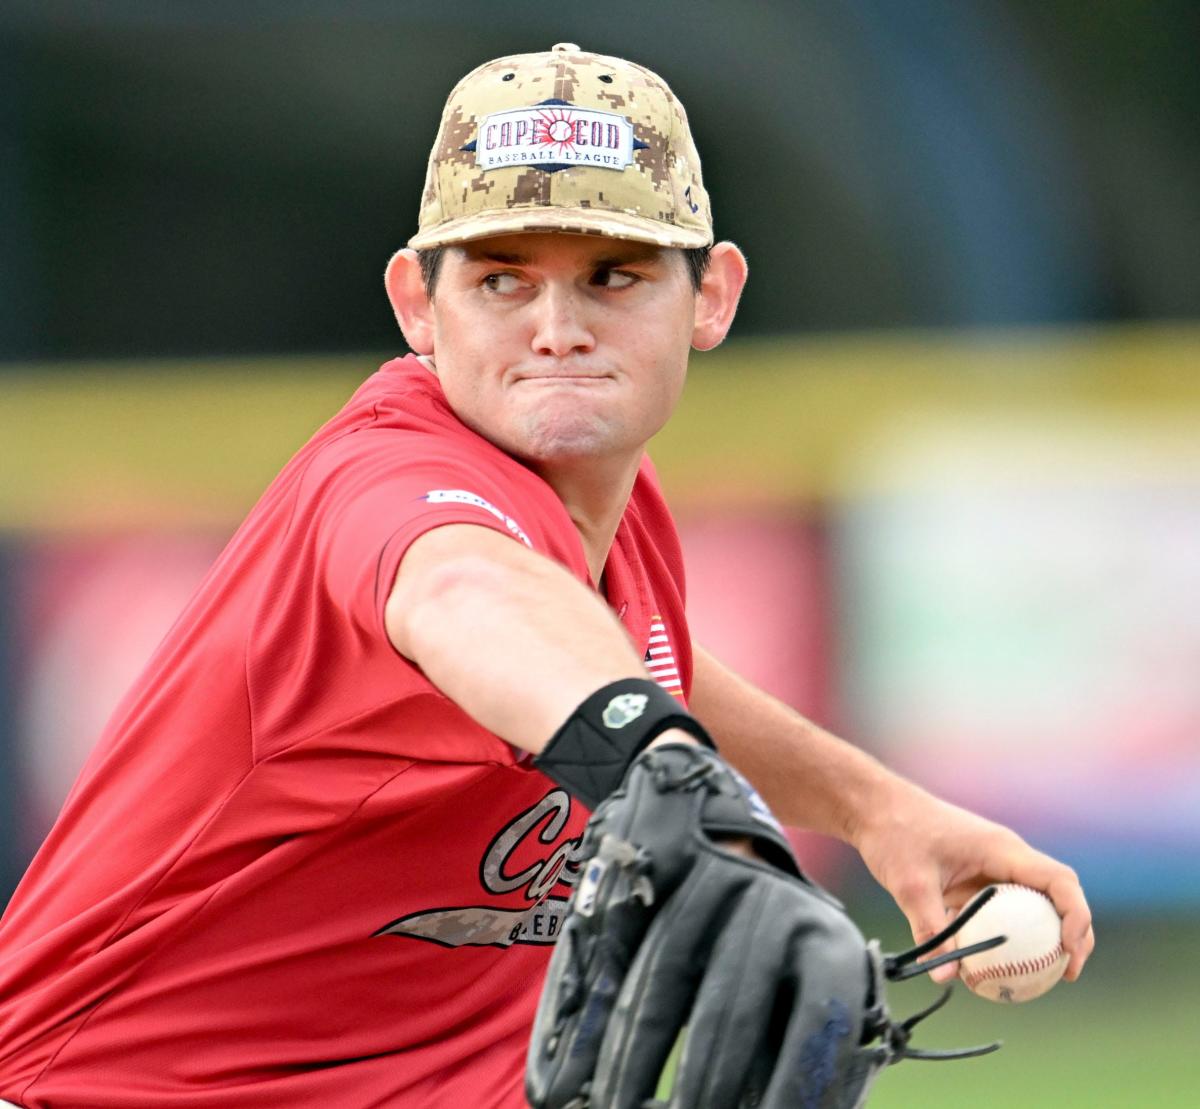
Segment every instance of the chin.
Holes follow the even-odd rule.
[[[543,464],[568,463],[608,456],[622,450],[624,437],[610,421],[577,412],[565,417],[553,418],[538,417],[522,430],[513,453],[525,460]]]

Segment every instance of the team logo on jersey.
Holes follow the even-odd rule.
[[[606,727],[613,730],[622,728],[638,718],[643,714],[648,702],[648,697],[643,694],[627,694],[618,695],[612,698],[602,713],[602,720]]]
[[[568,898],[548,896],[557,885],[573,886],[578,879],[580,838],[563,839],[549,854],[514,872],[512,860],[522,846],[553,843],[561,834],[570,815],[571,799],[565,791],[557,788],[510,821],[491,841],[479,865],[479,879],[485,891],[494,895],[508,895],[520,891],[529,904],[520,908],[503,908],[487,905],[433,908],[401,917],[378,929],[373,935],[396,935],[422,939],[450,947],[475,946],[508,947],[515,943],[541,945],[554,943],[567,913]]]
[[[420,498],[430,504],[464,504],[482,509],[503,523],[507,530],[527,546],[532,548],[532,542],[516,521],[481,496],[466,490],[431,490]]]
[[[625,116],[602,110],[579,107],[561,99],[550,99],[533,106],[504,110],[486,115],[480,123],[477,138],[462,149],[476,153],[476,164],[484,171],[513,166],[531,166],[552,172],[580,165],[621,171],[633,161],[633,151],[649,145],[635,139],[631,122]]]

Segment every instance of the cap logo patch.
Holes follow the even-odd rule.
[[[626,117],[611,112],[579,107],[561,101],[491,113],[482,118],[474,145],[477,165],[484,171],[518,165],[541,167],[551,171],[581,165],[620,171],[632,162],[635,145],[632,125]]]

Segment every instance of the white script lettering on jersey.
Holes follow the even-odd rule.
[[[484,905],[432,908],[404,916],[375,931],[374,935],[406,936],[431,941],[448,947],[473,946],[509,946],[514,943],[553,944],[566,913],[567,897],[547,897],[556,884],[574,885],[578,878],[580,838],[565,839],[547,854],[514,871],[510,861],[523,844],[552,844],[565,828],[572,802],[565,790],[554,789],[534,805],[519,814],[499,831],[486,849],[477,872],[483,892],[499,896],[521,891],[526,901],[533,903],[521,909]]]

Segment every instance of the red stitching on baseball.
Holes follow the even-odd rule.
[[[1012,975],[1023,975],[1037,973],[1051,966],[1061,958],[1064,952],[1061,941],[1055,948],[1036,959],[1000,964],[970,972],[964,980],[971,989],[981,982],[992,979]]]

